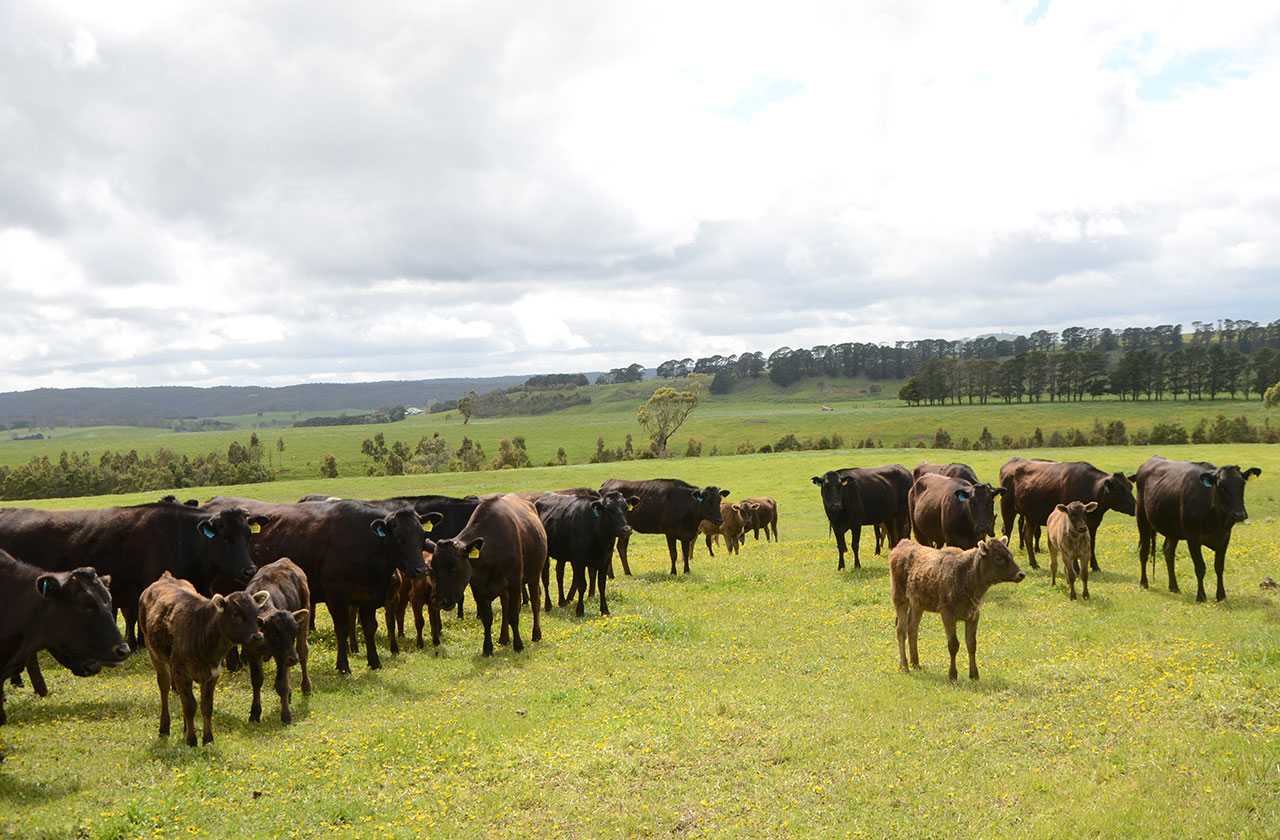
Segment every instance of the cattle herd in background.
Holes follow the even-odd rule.
[[[219,496],[202,505],[169,497],[153,504],[96,510],[0,509],[0,680],[18,679],[25,668],[37,693],[46,693],[35,655],[42,648],[78,676],[90,676],[144,645],[149,651],[161,696],[160,733],[169,733],[169,690],[179,694],[187,744],[196,745],[194,683],[200,683],[204,743],[210,742],[213,693],[223,663],[248,662],[253,690],[250,720],[260,720],[264,660],[274,659],[282,722],[292,721],[289,668],[301,664],[303,693],[311,692],[307,639],[318,603],[326,604],[334,622],[338,671],[350,673],[349,654],[359,652],[358,624],[369,668],[380,667],[375,641],[378,608],[385,608],[391,652],[397,652],[407,606],[413,606],[420,648],[426,608],[433,644],[440,644],[441,611],[459,610],[469,587],[484,631],[482,654],[492,654],[493,600],[499,601],[499,644],[522,651],[521,602],[531,605],[530,641],[540,641],[542,610],[551,608],[550,560],[556,560],[558,602],[584,614],[584,599],[599,590],[599,613],[609,615],[606,593],[615,547],[624,573],[630,575],[627,548],[633,533],[665,534],[673,576],[680,556],[686,574],[695,541],[702,535],[710,552],[721,536],[729,553],[738,553],[747,532],[777,540],[778,505],[768,496],[729,502],[729,490],[668,479],[637,481],[610,479],[600,487],[479,497],[410,496],[364,501],[311,496],[290,505]],[[877,554],[887,542],[900,666],[917,665],[916,636],[922,613],[939,612],[948,638],[951,678],[956,678],[957,621],[965,621],[971,678],[976,678],[976,628],[983,596],[994,583],[1024,579],[1008,543],[1016,522],[1031,568],[1045,527],[1054,585],[1060,557],[1071,599],[1078,574],[1088,599],[1088,571],[1097,571],[1096,532],[1107,510],[1137,517],[1143,588],[1156,536],[1162,535],[1171,591],[1178,592],[1173,560],[1178,541],[1187,541],[1198,580],[1197,600],[1205,600],[1203,546],[1214,550],[1218,600],[1225,598],[1222,568],[1233,525],[1245,519],[1244,484],[1261,471],[1152,457],[1133,475],[1103,472],[1089,464],[1013,458],[1000,469],[998,486],[982,482],[968,465],[920,463],[912,474],[900,465],[836,470],[814,477],[836,544],[839,570],[850,547],[858,569],[861,528],[874,528]],[[996,539],[995,501],[999,502],[1004,534]],[[564,588],[564,566],[573,569],[569,591]],[[125,635],[116,623],[116,608],[125,616]]]

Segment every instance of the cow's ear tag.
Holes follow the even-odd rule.
[[[431,520],[427,520],[422,523],[422,527],[424,532],[431,532],[434,526]]]
[[[260,534],[262,529],[260,523],[250,523],[250,530],[251,534]]]
[[[1214,487],[1214,484],[1212,480],[1207,478],[1202,478],[1201,481],[1203,486],[1210,489]]]
[[[49,598],[53,591],[52,579],[48,577],[42,577],[39,581],[39,591],[42,597]]]
[[[593,511],[593,515],[597,518],[599,518],[600,514],[599,508],[594,506],[592,508]]]
[[[475,548],[471,548],[468,552],[467,557],[470,559],[478,559],[480,554],[479,549]]]
[[[200,528],[201,533],[208,539],[213,539],[216,535],[216,531],[209,523],[205,522],[206,523],[201,523]]]
[[[705,498],[703,494],[699,493],[694,495],[697,502],[703,502]]]
[[[627,506],[627,510],[629,511],[633,511],[635,509],[635,505],[633,504],[628,504]]]

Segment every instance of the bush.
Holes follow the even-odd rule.
[[[792,451],[798,451],[802,448],[799,441],[794,434],[788,433],[781,438],[773,447],[773,450],[777,452]]]
[[[938,449],[948,449],[952,448],[952,439],[950,434],[946,429],[939,427],[935,433],[933,444],[933,448]]]
[[[1151,430],[1148,437],[1148,442],[1152,445],[1172,445],[1185,444],[1189,442],[1189,437],[1186,429],[1178,423],[1157,423]]]
[[[690,438],[687,445],[685,453],[685,457],[700,457],[702,450],[702,443]]]
[[[325,455],[319,470],[320,477],[325,478],[338,478],[338,469],[335,456],[331,453]]]

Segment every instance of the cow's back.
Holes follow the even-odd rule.
[[[696,505],[692,495],[700,489],[678,479],[655,479],[638,481],[610,479],[601,484],[600,495],[612,491],[619,491],[624,497],[637,496],[641,502],[628,515],[628,522],[635,531],[643,533],[678,533],[690,538],[695,535],[701,518],[696,515]]]

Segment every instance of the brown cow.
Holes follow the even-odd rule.
[[[911,667],[919,668],[917,647],[918,627],[923,611],[939,612],[947,637],[950,656],[949,679],[957,680],[956,656],[960,647],[956,631],[956,621],[965,621],[970,680],[979,678],[976,662],[976,633],[982,601],[989,587],[998,582],[1020,582],[1026,575],[1015,563],[1006,538],[984,540],[975,548],[964,551],[953,547],[937,549],[922,546],[913,540],[902,540],[890,553],[891,595],[896,611],[895,624],[902,672],[909,671],[906,649],[909,640]]]
[[[448,610],[461,600],[469,584],[484,630],[483,655],[492,656],[492,601],[499,598],[502,613],[499,644],[507,644],[509,629],[512,650],[519,653],[525,646],[519,634],[519,616],[523,587],[528,586],[533,617],[532,642],[541,641],[541,600],[539,593],[542,571],[548,560],[546,532],[532,503],[514,496],[497,496],[481,500],[466,527],[456,537],[442,540],[429,547],[433,552],[429,573],[435,578],[435,592],[432,599],[438,609]]]
[[[1216,600],[1225,600],[1223,577],[1225,557],[1234,525],[1248,519],[1244,498],[1245,484],[1262,473],[1255,467],[1243,470],[1237,465],[1217,467],[1209,463],[1173,461],[1153,455],[1138,471],[1137,478],[1139,503],[1137,517],[1142,588],[1147,588],[1146,560],[1153,550],[1156,534],[1165,536],[1163,548],[1167,566],[1170,592],[1178,592],[1175,570],[1176,545],[1181,540],[1186,540],[1198,580],[1197,601],[1206,601],[1203,581],[1206,569],[1201,546],[1214,550],[1217,581]]]
[[[964,549],[974,548],[982,539],[995,534],[995,499],[1004,492],[1002,488],[995,488],[985,483],[973,484],[966,480],[927,472],[914,482],[908,495],[908,502],[911,524],[916,540],[922,544],[934,547],[950,545]]]
[[[724,536],[726,547],[730,554],[737,554],[755,507],[747,502],[732,503],[725,501],[720,506],[722,522],[718,525],[704,519],[699,526],[699,532],[705,535],[705,541],[710,555],[714,557],[713,544],[713,537]]]
[[[94,569],[86,566],[63,572],[48,572],[16,559],[6,552],[0,550],[0,724],[5,723],[3,681],[17,674],[33,660],[37,651],[47,648],[58,661],[79,677],[97,674],[103,663],[112,665],[123,660],[130,653],[112,614],[109,591],[110,577],[97,575]]]
[[[981,483],[972,467],[966,464],[957,462],[942,464],[926,461],[920,461],[912,471],[913,481],[918,481],[921,476],[932,473],[966,480],[975,485]]]
[[[258,610],[271,599],[265,591],[252,596],[242,591],[227,596],[217,595],[210,599],[200,595],[188,581],[176,578],[167,571],[142,592],[138,605],[138,625],[145,637],[157,680],[161,704],[159,734],[168,736],[170,728],[169,694],[171,687],[178,692],[181,701],[187,745],[196,746],[194,719],[196,704],[192,684],[200,682],[204,745],[213,742],[212,715],[214,690],[221,671],[221,662],[233,645],[260,642],[263,638],[258,626]]]
[[[261,693],[264,659],[273,658],[276,663],[275,689],[281,701],[281,720],[285,725],[292,722],[289,670],[292,664],[299,663],[302,677],[301,689],[305,695],[313,691],[309,673],[309,645],[308,640],[310,595],[304,571],[286,557],[261,567],[244,591],[251,593],[267,592],[271,599],[259,610],[259,625],[263,633],[263,641],[246,645],[245,652],[248,661],[253,695],[249,720],[257,723],[261,717]]]
[[[1065,576],[1069,587],[1069,600],[1076,600],[1075,581],[1078,568],[1083,587],[1082,595],[1084,599],[1089,599],[1088,582],[1089,565],[1088,560],[1090,544],[1088,534],[1087,514],[1096,509],[1097,502],[1084,503],[1074,501],[1068,504],[1059,504],[1049,516],[1046,527],[1051,569],[1051,584],[1056,586],[1056,574],[1059,554],[1063,559]]]
[[[754,539],[758,540],[761,528],[764,531],[767,543],[772,538],[775,543],[778,539],[777,530],[778,510],[776,501],[770,497],[756,497],[743,500],[757,506],[752,509],[752,517],[748,527],[752,530]]]

